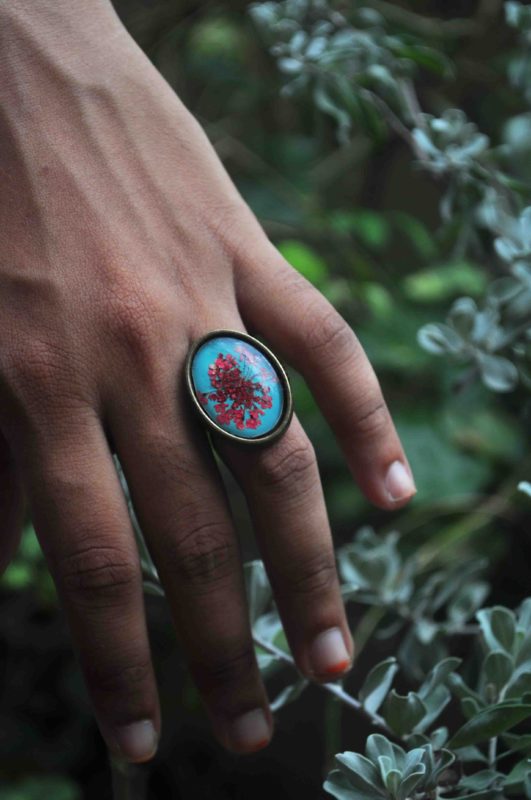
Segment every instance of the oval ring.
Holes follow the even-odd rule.
[[[192,344],[186,360],[185,373],[187,390],[195,408],[207,429],[235,442],[246,446],[261,445],[275,441],[286,431],[293,413],[293,399],[288,377],[281,363],[270,349],[253,336],[236,330],[222,329],[210,331]]]

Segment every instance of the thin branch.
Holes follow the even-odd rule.
[[[399,737],[391,730],[385,721],[380,715],[367,711],[359,701],[347,693],[338,685],[334,683],[327,683],[323,684],[315,684],[324,690],[336,696],[339,700],[367,718],[373,725],[385,731],[387,735],[397,741],[401,741]],[[276,657],[281,661],[290,665],[293,669],[297,669],[293,658],[283,650],[253,634],[253,639],[256,644],[263,649]]]
[[[112,782],[113,800],[145,800],[146,796],[146,788],[148,772],[145,765],[141,766],[123,761],[109,754]]]
[[[411,132],[389,105],[373,92],[367,89],[360,89],[359,92],[366,100],[374,105],[397,135],[404,140],[420,161],[430,161],[424,152],[418,145]]]
[[[424,36],[441,38],[446,37],[477,36],[484,30],[484,26],[476,20],[464,18],[456,18],[448,20],[437,18],[426,17],[385,0],[371,0],[370,5],[375,9],[381,12],[387,21],[402,24],[406,27]]]
[[[399,84],[406,107],[416,127],[425,130],[426,126],[425,120],[413,83],[409,80],[400,80]]]
[[[496,765],[497,757],[497,737],[495,736],[489,740],[488,756],[489,766],[491,769],[495,769]]]

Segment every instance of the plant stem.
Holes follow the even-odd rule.
[[[145,800],[146,796],[146,786],[148,774],[146,767],[128,763],[109,755],[110,765],[111,768],[113,800]]]
[[[334,683],[325,683],[323,684],[316,684],[322,689],[334,695],[345,704],[352,708],[364,716],[375,726],[384,730],[388,736],[392,737],[396,742],[401,740],[389,727],[383,718],[377,714],[368,712],[359,701],[344,691],[341,686]],[[285,663],[296,669],[294,659],[287,653],[271,643],[266,641],[253,634],[253,639],[256,644]]]
[[[413,83],[409,80],[401,80],[399,84],[404,102],[413,122],[415,126],[421,129],[426,129],[426,124],[424,118]]]
[[[326,699],[324,719],[324,742],[325,768],[327,772],[333,768],[334,757],[341,749],[341,718],[343,707],[338,699],[332,696]]]
[[[483,32],[484,27],[479,20],[475,19],[455,17],[451,19],[435,18],[429,18],[385,0],[371,0],[370,5],[381,13],[387,21],[404,25],[416,33],[426,37],[451,37],[476,36]]]
[[[359,93],[369,102],[375,106],[392,129],[410,148],[419,161],[429,161],[429,159],[421,148],[417,144],[411,132],[389,105],[373,92],[367,89],[359,89]]]
[[[531,469],[531,458],[527,458],[518,464],[516,469],[506,479],[496,494],[489,496],[472,511],[462,519],[443,530],[443,535],[435,538],[419,548],[417,555],[420,571],[427,571],[435,562],[444,563],[445,556],[448,560],[455,558],[455,547],[467,540],[480,529],[490,523],[493,518],[500,518],[507,511],[516,492],[516,486],[519,479]],[[451,555],[446,555],[451,549]]]
[[[494,770],[496,766],[497,756],[497,737],[492,737],[489,741],[489,748],[488,753],[489,767]]]

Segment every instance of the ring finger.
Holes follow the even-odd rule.
[[[183,646],[193,678],[202,696],[215,732],[226,747],[237,752],[251,752],[266,745],[271,737],[272,717],[256,661],[247,608],[239,548],[222,482],[206,438],[188,405],[183,380],[176,394],[177,379],[174,370],[154,389],[141,384],[129,398],[125,414],[119,397],[110,402],[107,417],[114,444],[128,483],[136,513],[168,598],[177,634]]]

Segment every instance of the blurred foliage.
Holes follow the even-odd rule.
[[[512,650],[482,666],[490,651],[483,632],[455,638],[448,626],[472,626],[490,580],[494,586],[488,602],[519,605],[528,592],[531,407],[528,392],[528,345],[531,151],[531,73],[529,8],[522,3],[480,2],[466,6],[448,2],[274,3],[249,4],[119,0],[115,3],[129,29],[205,128],[227,170],[283,256],[323,292],[355,330],[375,368],[412,465],[419,492],[410,506],[390,519],[362,498],[304,380],[291,369],[296,411],[315,445],[343,582],[362,667],[352,677],[352,694],[371,711],[399,721],[426,705],[420,690],[436,664],[453,657],[454,642],[467,661],[442,678],[437,690],[455,730],[467,708],[465,692],[481,709],[494,701],[485,692],[484,671],[509,670]],[[0,764],[0,798],[33,798],[37,786],[49,797],[98,797],[107,781],[102,752],[96,755],[94,726],[53,586],[29,522],[17,555],[1,579],[4,609],[0,635],[6,657],[0,735],[6,746]],[[356,719],[334,781],[346,793],[354,773],[369,776],[382,797],[397,797],[447,772],[463,796],[498,797],[501,780],[488,764],[488,743],[480,741],[482,761],[474,743],[461,746],[457,764],[444,755],[445,737],[434,728],[426,741],[388,747],[381,736],[367,740]],[[247,796],[268,797],[267,774],[286,787],[286,796],[322,797],[320,782],[329,769],[339,731],[326,730],[313,758],[306,757],[318,727],[313,723],[280,744],[257,782],[258,761],[253,763]],[[312,703],[312,689],[303,681],[286,682],[276,656],[258,648],[259,662],[273,688],[274,708],[282,708],[277,737],[301,716],[300,705]],[[216,767],[222,757],[204,753],[195,739],[189,769],[205,797],[243,797],[244,765],[238,773],[239,789],[226,788],[233,764]],[[258,634],[289,656],[281,625],[273,610],[263,567],[255,567],[251,609]],[[205,740],[201,707],[186,677],[177,693],[175,673],[160,667],[161,706],[188,710]],[[166,779],[148,796],[165,798],[184,779],[167,737]],[[247,558],[258,557],[237,487],[228,485]],[[511,796],[523,796],[529,783],[525,737],[521,760],[514,763]],[[158,595],[156,570],[143,558],[148,591]],[[290,747],[298,747],[311,783],[298,776]],[[516,733],[502,732],[503,747],[514,753]],[[378,641],[393,655],[378,659]],[[364,662],[366,641],[376,656]],[[522,555],[510,562],[511,549]]]
[[[79,788],[74,783],[67,779],[60,777],[56,778],[50,777],[44,778],[29,778],[15,784],[9,785],[3,785],[0,782],[0,795],[3,800],[42,800],[44,791],[46,793],[45,797],[53,798],[53,800],[80,800],[81,796]]]

